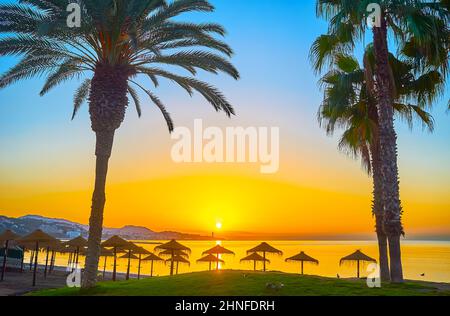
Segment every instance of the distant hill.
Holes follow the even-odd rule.
[[[0,232],[6,229],[9,229],[20,235],[25,235],[37,229],[40,229],[53,236],[62,239],[68,239],[76,237],[80,235],[87,238],[89,226],[63,219],[49,218],[37,215],[28,215],[16,218],[13,218],[0,215]],[[102,238],[106,239],[114,235],[127,239],[136,240],[168,240],[172,239],[185,240],[208,240],[212,238],[199,235],[168,231],[160,232],[156,232],[146,227],[127,225],[121,228],[112,228],[104,227]]]

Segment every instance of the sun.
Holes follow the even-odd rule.
[[[216,228],[220,230],[222,227],[222,222],[218,221],[217,223],[216,221]]]

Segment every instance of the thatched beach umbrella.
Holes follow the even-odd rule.
[[[232,251],[227,249],[220,245],[216,245],[216,246],[208,250],[203,252],[203,255],[210,254],[215,255],[217,260],[216,261],[216,270],[220,269],[219,268],[219,263],[220,255],[223,254],[230,254],[234,255],[234,251],[233,253]]]
[[[5,230],[0,236],[0,243],[4,243],[4,252],[2,269],[0,282],[1,281],[3,281],[6,270],[7,256],[8,252],[9,242],[12,241],[17,240],[20,236],[16,234],[10,230]]]
[[[256,262],[263,262],[264,264],[264,270],[265,268],[266,261],[268,263],[270,263],[270,261],[262,256],[255,252],[240,260],[240,262],[247,261],[253,261],[254,263],[254,271],[256,271]]]
[[[40,244],[43,245],[43,244],[47,245],[58,242],[57,241],[57,239],[45,233],[41,230],[38,229],[31,233],[23,237],[18,239],[19,242],[28,243],[32,242],[35,243],[34,258],[34,263],[33,280],[32,285],[35,286],[36,284],[36,274],[37,270],[38,256]]]
[[[150,275],[152,278],[153,274],[153,270],[154,262],[157,261],[163,261],[165,260],[156,255],[152,253],[151,252],[148,256],[142,259],[144,261],[150,261],[151,263],[151,271]]]
[[[359,250],[358,250],[353,253],[347,256],[342,258],[340,261],[340,265],[344,264],[345,262],[349,262],[351,263],[356,262],[357,264],[357,278],[360,278],[360,263],[363,262],[377,262],[376,260],[366,255]]]
[[[191,252],[190,248],[187,247],[181,244],[174,240],[172,240],[164,244],[156,246],[154,250],[167,250],[171,252],[171,259],[168,259],[171,261],[170,274],[171,275],[173,275],[174,266],[174,262],[180,262],[174,260],[175,254],[176,251]],[[181,258],[183,257],[181,256],[176,256]]]
[[[82,237],[83,236],[79,236],[75,238],[64,243],[64,245],[65,245],[73,249],[74,249],[74,258],[75,268],[78,267],[80,250],[85,248],[89,245],[88,244],[87,240]]]
[[[176,266],[176,274],[178,274],[178,265],[179,263],[186,264],[190,265],[190,261],[181,256],[176,256],[176,255],[171,258],[166,260],[166,265],[168,261],[169,262],[171,263],[171,269],[173,266],[174,261],[177,265]]]
[[[298,254],[289,258],[285,259],[286,262],[294,261],[296,262],[300,262],[301,264],[301,273],[303,276],[304,272],[304,262],[308,262],[317,265],[319,264],[319,261],[309,256],[302,251]]]
[[[260,253],[264,254],[262,256],[265,260],[266,258],[266,253],[272,253],[280,255],[284,254],[283,253],[283,252],[273,247],[267,243],[266,242],[262,242],[262,243],[255,247],[247,251],[247,254],[254,253]],[[264,259],[263,264],[263,271],[266,271],[266,262]]]
[[[211,271],[212,266],[212,263],[220,262],[220,263],[224,264],[224,260],[219,259],[219,258],[212,254],[209,254],[197,260],[197,262],[205,262],[209,263],[209,271]]]
[[[113,272],[113,281],[116,281],[117,267],[117,253],[120,252],[122,253],[125,252],[124,249],[128,249],[129,246],[129,242],[124,239],[120,237],[115,235],[110,238],[102,243],[101,246],[105,248],[112,248],[113,250],[114,261]]]

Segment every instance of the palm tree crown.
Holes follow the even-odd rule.
[[[23,57],[20,61],[0,78],[0,87],[4,87],[19,80],[42,75],[46,76],[46,81],[40,93],[42,96],[56,86],[66,81],[98,70],[101,64],[125,68],[128,83],[127,92],[133,101],[140,117],[141,113],[140,102],[136,88],[141,89],[161,111],[167,123],[169,130],[173,131],[173,123],[169,114],[160,100],[152,91],[136,81],[137,75],[145,75],[156,88],[159,83],[159,78],[166,78],[176,83],[191,95],[196,90],[218,111],[223,111],[228,115],[234,114],[233,108],[223,95],[213,86],[189,76],[185,76],[163,69],[162,66],[167,65],[180,67],[195,76],[199,69],[213,73],[223,72],[238,80],[239,74],[235,67],[224,57],[233,55],[232,49],[214,35],[224,36],[225,31],[219,24],[198,24],[175,21],[173,18],[183,13],[193,11],[210,12],[214,9],[206,0],[181,0],[168,4],[161,0],[83,0],[77,1],[81,9],[81,26],[71,28],[67,26],[67,0],[21,0],[19,4],[8,4],[0,6],[0,32],[10,34],[0,39],[0,56],[12,55]],[[92,82],[89,77],[81,83],[75,94],[73,116],[88,97]]]

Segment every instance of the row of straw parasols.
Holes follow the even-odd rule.
[[[112,280],[115,281],[117,277],[117,258],[128,259],[126,279],[130,277],[131,260],[138,260],[138,280],[141,275],[141,262],[146,261],[151,262],[150,276],[153,276],[154,263],[160,261],[170,265],[170,275],[177,274],[179,264],[190,264],[188,259],[191,249],[173,240],[155,247],[156,254],[118,236],[113,236],[101,244],[99,256],[103,258],[103,280],[105,276],[108,256],[114,258]],[[79,267],[79,255],[86,255],[87,247],[87,241],[80,236],[66,242],[62,242],[39,229],[25,236],[21,237],[9,230],[7,230],[0,235],[0,243],[4,243],[5,248],[0,280],[4,279],[6,268],[7,253],[10,242],[14,241],[23,248],[31,251],[30,262],[30,270],[33,270],[33,287],[36,283],[36,276],[39,251],[44,250],[46,254],[44,273],[44,278],[52,271],[55,263],[56,253],[69,253],[67,270],[72,271]],[[273,254],[283,255],[283,252],[264,242],[247,251],[247,256],[241,259],[240,262],[253,261],[255,271],[257,262],[262,262],[264,271],[266,271],[266,264],[270,262],[266,255]],[[209,263],[209,271],[214,264],[217,271],[220,265],[225,263],[221,255],[235,255],[232,251],[220,245],[216,245],[202,253],[203,257],[196,261]],[[357,267],[357,277],[360,278],[360,268],[361,262],[375,262],[377,261],[358,250],[351,254],[341,259],[340,264],[347,262],[355,262]],[[319,261],[309,256],[303,252],[286,259],[285,262],[300,262],[300,274],[304,274],[304,263],[319,264]],[[23,270],[24,263],[22,258],[21,270]]]
[[[266,264],[271,262],[267,257],[268,254],[274,254],[281,255],[284,253],[265,242],[247,251],[247,256],[239,261],[243,262],[248,261],[253,262],[253,266],[255,271],[257,262],[262,262],[263,266],[263,271],[266,271]],[[220,259],[220,255],[234,254],[233,252],[219,245],[216,246],[204,252],[203,255],[207,254],[207,256],[198,260],[198,262],[209,262],[211,271],[211,263],[215,261],[217,270],[219,267],[219,262],[224,264],[224,260]],[[347,262],[356,263],[357,269],[357,278],[360,278],[360,268],[362,262],[376,262],[376,260],[366,255],[359,250],[358,250],[353,253],[341,259],[339,264],[341,265]],[[305,262],[316,265],[320,264],[318,260],[306,254],[305,252],[301,251],[301,252],[284,260],[287,262],[300,262],[300,273],[304,275],[304,268]]]

